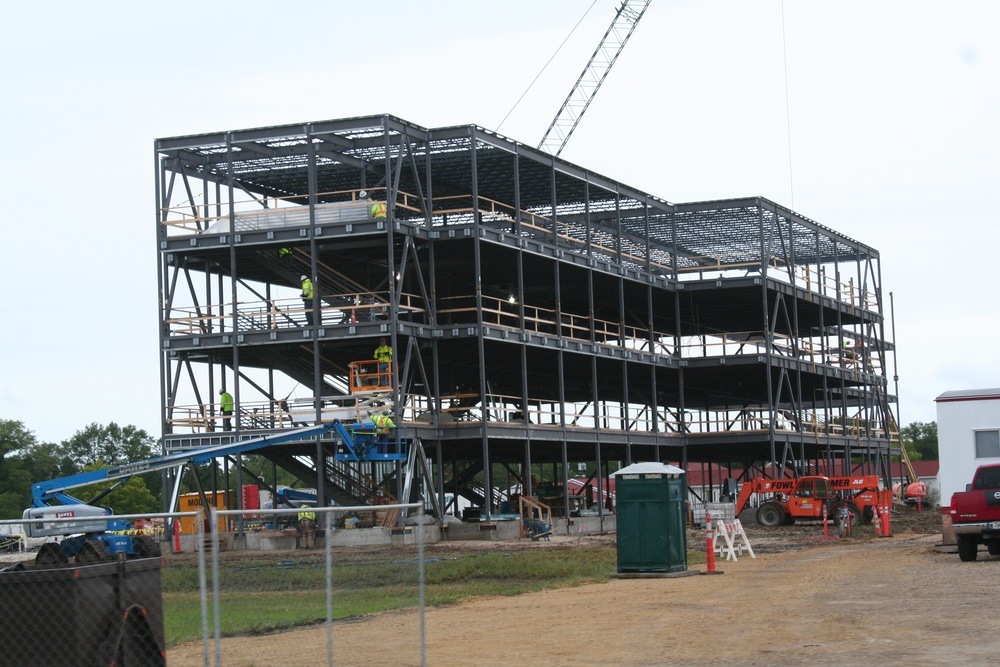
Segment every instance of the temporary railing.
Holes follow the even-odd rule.
[[[306,310],[301,299],[290,297],[276,299],[239,302],[235,304],[237,331],[246,332],[303,327],[306,323]],[[319,314],[315,324],[328,326],[386,319],[388,292],[373,292],[353,293],[321,294],[319,300]],[[167,336],[189,336],[232,331],[233,301],[219,304],[209,304],[200,307],[186,306],[172,306],[164,319]],[[398,312],[404,315],[423,312],[422,300],[415,295],[404,293],[400,295]],[[344,305],[331,305],[328,301]]]
[[[645,350],[650,349],[648,329],[640,327],[591,317],[587,315],[524,304],[524,332],[551,335],[557,335],[574,340],[614,345],[623,345],[632,349]],[[520,305],[507,299],[483,295],[482,300],[483,324],[521,330]],[[462,324],[475,322],[476,300],[473,295],[443,298],[439,300],[438,318],[440,322]],[[668,332],[654,332],[653,350],[655,354],[673,354],[672,336]]]
[[[503,423],[558,428],[600,428],[606,430],[654,432],[668,430],[672,425],[661,418],[657,421],[658,429],[654,429],[654,416],[646,405],[607,403],[602,402],[581,404],[532,399],[525,403],[518,397],[496,394],[487,394],[485,404],[476,393],[457,392],[440,396],[439,402],[419,393],[406,395],[401,411],[403,420],[409,422],[432,423],[436,414],[439,425],[453,425],[461,423]]]
[[[768,433],[772,427],[776,431],[838,436],[884,438],[888,431],[880,424],[871,424],[860,417],[823,416],[820,411],[805,410],[798,414],[785,410],[770,410],[765,407],[736,410],[686,410],[683,423],[669,411],[655,414],[649,406],[606,402],[570,403],[533,399],[523,402],[520,397],[491,393],[481,400],[479,394],[463,391],[443,394],[437,401],[422,394],[406,394],[397,410],[404,424],[436,424],[443,427],[486,423],[559,429],[599,429],[606,431],[661,433]],[[238,418],[241,430],[290,428],[316,422],[316,401],[309,397],[288,400],[245,402],[240,404]],[[388,387],[366,386],[366,390],[350,396],[327,396],[319,399],[320,421],[339,419],[345,423],[366,421],[374,409],[396,409],[390,402],[381,401],[378,408],[374,407],[372,392],[385,397]],[[222,416],[213,404],[172,406],[168,420],[174,432],[184,429],[197,433],[222,431]]]
[[[770,352],[775,355],[801,359],[813,364],[824,364],[875,373],[882,369],[881,356],[877,350],[857,347],[844,348],[829,344],[818,338],[795,339],[784,334],[772,334]],[[730,332],[708,336],[686,336],[681,338],[680,356],[684,358],[698,358],[765,354],[769,351],[764,333],[760,331]]]
[[[305,226],[310,224],[309,206],[303,204],[305,197],[267,197],[260,199],[241,199],[233,201],[234,214],[232,218],[235,231],[240,232],[288,227]],[[223,201],[207,205],[187,203],[161,208],[161,224],[166,227],[170,235],[187,235],[205,233],[227,233],[230,226],[229,203]],[[348,190],[317,193],[318,198],[346,198],[346,201],[318,204],[314,207],[315,222],[320,225],[349,223],[369,219],[371,205],[377,201],[385,201],[385,188],[373,188],[368,191],[370,198],[360,199],[360,190]],[[406,193],[398,193],[395,206],[402,211],[418,211],[414,204],[417,198]]]
[[[805,410],[798,415],[788,410],[776,410],[772,412],[766,408],[750,408],[742,410],[724,411],[702,410],[688,410],[685,416],[685,427],[690,434],[707,433],[768,433],[773,425],[774,431],[804,433],[812,435],[830,435],[857,438],[866,437],[885,438],[887,431],[879,425],[868,424],[866,420],[856,417],[823,417],[819,411]]]
[[[316,421],[316,401],[312,398],[240,401],[238,412],[232,416],[233,421],[239,421],[241,430],[254,430],[291,428]],[[173,433],[182,428],[195,433],[206,433],[223,431],[223,417],[216,404],[172,405],[168,410],[167,422],[171,425]],[[337,418],[343,421],[358,421],[368,416],[364,404],[355,396],[328,396],[319,398],[320,415],[324,422]]]

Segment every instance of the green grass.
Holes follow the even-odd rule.
[[[452,604],[474,596],[502,596],[608,580],[617,567],[617,552],[612,548],[582,548],[535,549],[506,553],[451,554],[444,558],[429,558],[425,563],[425,601],[428,606]],[[283,562],[261,553],[237,561],[229,560],[220,564],[220,628],[223,636],[266,633],[326,621],[326,573],[322,554],[291,562]],[[419,605],[418,568],[414,553],[408,553],[395,560],[343,550],[334,553],[332,570],[333,618],[342,619],[415,606]],[[165,632],[168,646],[202,638],[202,624],[196,565],[175,562],[162,569]],[[704,554],[691,553],[688,562],[704,561]],[[209,599],[209,619],[213,609]]]

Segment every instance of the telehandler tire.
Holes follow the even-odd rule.
[[[782,506],[775,502],[767,502],[759,507],[756,514],[756,519],[758,524],[769,527],[773,527],[781,525],[785,523],[786,514]]]

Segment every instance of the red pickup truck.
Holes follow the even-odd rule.
[[[1000,464],[980,466],[976,471],[972,483],[967,486],[965,492],[957,492],[952,495],[950,506],[942,508],[943,513],[950,515],[953,528],[956,536],[959,556],[962,561],[976,561],[979,544],[985,544],[990,555],[1000,555]]]

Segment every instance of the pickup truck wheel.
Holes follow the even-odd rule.
[[[996,556],[1000,554],[1000,541],[991,541],[987,543],[988,554]]]
[[[760,506],[757,511],[756,515],[757,523],[764,526],[773,527],[778,526],[783,524],[785,520],[785,512],[781,505],[775,502],[769,502]]]
[[[957,543],[959,557],[962,562],[970,562],[976,560],[978,551],[978,542],[974,539],[959,535]]]

